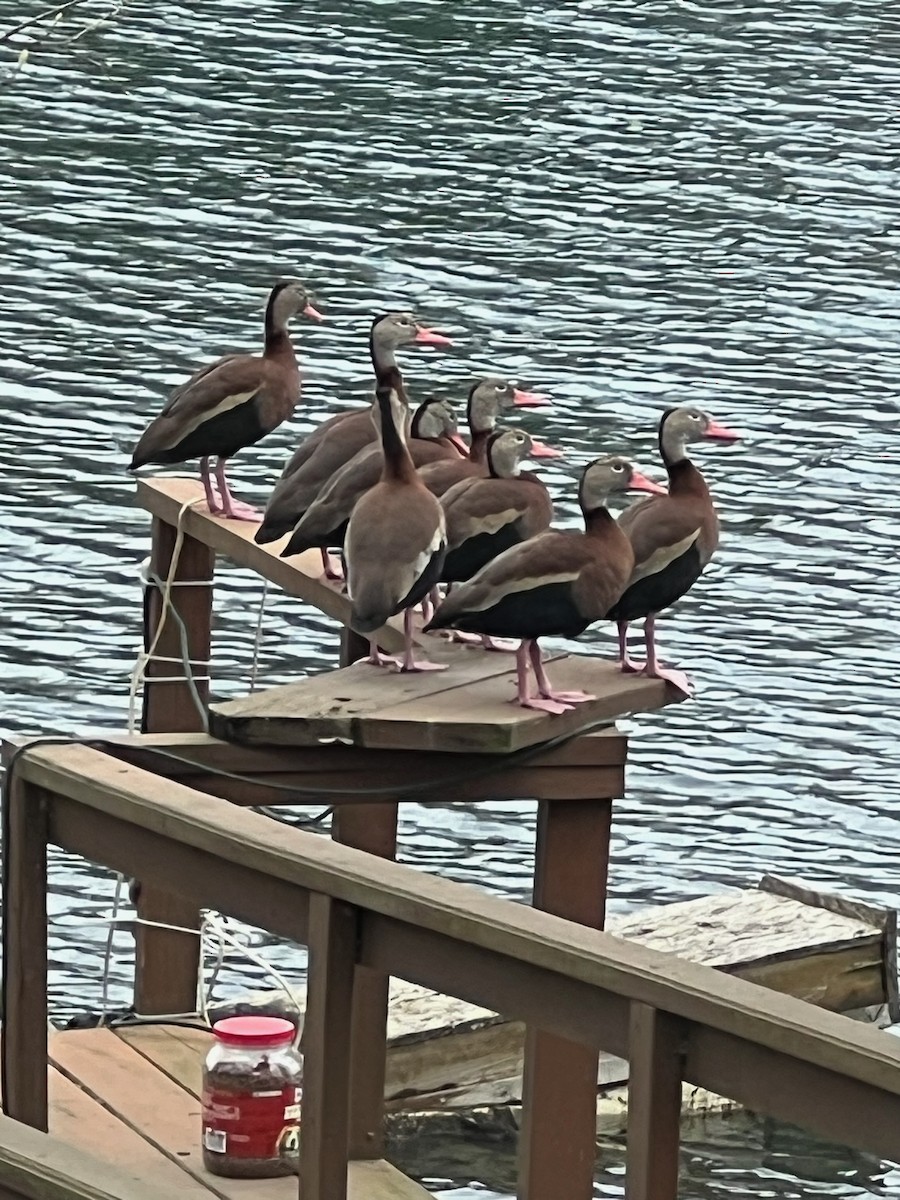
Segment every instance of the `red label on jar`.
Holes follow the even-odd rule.
[[[207,1151],[235,1158],[274,1158],[298,1155],[301,1088],[290,1086],[276,1091],[261,1091],[250,1095],[212,1090],[205,1091],[203,1098],[203,1145]]]

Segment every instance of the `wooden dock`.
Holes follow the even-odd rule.
[[[221,1178],[203,1170],[200,1135],[202,1060],[213,1038],[203,1031],[160,1025],[114,1032],[105,1028],[54,1033],[49,1040],[49,1133],[53,1138],[89,1153],[133,1183],[153,1186],[155,1196],[193,1200],[297,1200],[298,1188],[296,1177],[255,1181]],[[351,1163],[348,1174],[348,1200],[426,1200],[431,1194],[383,1160]]]
[[[604,933],[612,802],[623,794],[627,743],[614,721],[679,699],[660,681],[623,677],[609,660],[560,654],[550,669],[558,686],[593,692],[597,699],[557,718],[515,707],[511,658],[416,635],[450,666],[445,674],[404,677],[353,665],[365,646],[346,626],[350,608],[340,586],[322,579],[318,554],[281,561],[279,546],[256,547],[252,525],[215,518],[203,509],[199,482],[172,478],[140,481],[137,500],[153,514],[152,550],[144,610],[147,669],[141,734],[85,745],[35,747],[20,755],[3,803],[6,838],[3,1061],[5,1113],[89,1151],[133,1186],[55,1189],[54,1200],[143,1200],[150,1179],[161,1194],[258,1200],[298,1195],[298,1180],[224,1181],[203,1172],[198,1150],[201,1064],[210,1033],[159,1022],[47,1034],[47,847],[51,844],[139,879],[139,916],[196,930],[200,908],[211,908],[309,947],[302,1152],[298,1167],[303,1200],[411,1200],[428,1194],[386,1162],[385,1128],[421,1114],[520,1109],[519,1172],[521,1200],[586,1200],[592,1191],[598,1124],[605,1103],[628,1115],[629,1200],[675,1200],[682,1109],[699,1095],[724,1098],[874,1153],[891,1154],[900,1117],[900,1051],[895,1040],[834,1013],[873,1006],[897,1015],[894,915],[780,885],[622,918]],[[222,704],[209,704],[214,568],[222,553],[341,623],[341,670]],[[395,863],[399,803],[422,797],[467,803],[527,798],[537,801],[533,905],[512,904]],[[137,929],[135,1008],[144,1015],[189,1011],[196,1001],[197,937],[141,924]],[[280,826],[250,808],[303,804],[313,799],[333,806],[331,839]],[[0,1192],[43,1200],[44,1191],[8,1188],[0,1139]],[[388,653],[402,645],[399,620],[377,632]]]
[[[829,1010],[883,1025],[900,1019],[894,951],[897,913],[817,891],[802,882],[765,876],[759,886],[611,917],[606,929],[618,937],[747,979]],[[394,978],[390,985],[385,1102],[389,1126],[405,1130],[453,1128],[454,1120],[437,1120],[454,1113],[456,1127],[465,1126],[472,1138],[509,1126],[521,1105],[525,1028],[485,1009]],[[597,1134],[620,1132],[628,1125],[628,1063],[619,1057],[601,1053],[597,1081]],[[212,1007],[215,1016],[252,1012],[286,1016],[302,1024],[303,1010],[293,1010],[280,992],[264,992],[243,999],[238,1008],[226,1001]],[[685,1087],[682,1099],[683,1115],[722,1111],[734,1105],[702,1089]]]

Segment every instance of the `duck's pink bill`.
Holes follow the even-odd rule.
[[[667,494],[666,488],[644,476],[641,472],[634,470],[629,485],[629,489],[642,491],[657,494]]]
[[[563,451],[557,449],[549,446],[537,440],[532,441],[531,456],[537,458],[560,458],[565,456]]]
[[[529,407],[545,406],[552,403],[550,397],[542,394],[528,392],[514,389],[513,396],[513,403],[518,406]]]
[[[457,434],[448,435],[448,439],[465,457],[469,457],[469,447],[462,437]]]
[[[728,441],[736,441],[740,440],[739,435],[720,424],[714,421],[710,421],[705,436],[709,439]]]
[[[443,335],[427,328],[419,326],[416,333],[415,342],[426,344],[450,346],[453,344],[451,340]]]
[[[325,317],[310,303],[308,303],[304,309],[304,315],[312,319],[319,321],[323,321]]]

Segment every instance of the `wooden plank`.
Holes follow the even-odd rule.
[[[3,1113],[38,1130],[47,1131],[47,975],[48,971],[47,878],[48,798],[25,778],[24,755],[16,761],[11,778],[3,793],[3,919],[5,924],[2,963],[5,1009],[0,1037],[3,1067]]]
[[[557,1200],[560,1180],[565,1180],[567,1200],[588,1200],[592,1196],[595,1152],[598,1049],[562,1038],[534,1025],[526,1026],[522,1094],[523,1118],[519,1149],[519,1175],[522,1200]],[[602,797],[593,803],[541,802],[538,813],[533,902],[536,908],[595,929],[602,929],[605,919],[612,802]]]
[[[681,1058],[682,1034],[677,1022],[644,1004],[632,1004],[629,1040],[630,1077],[629,1086],[626,1186],[626,1200],[678,1200],[678,1189],[681,1106],[682,1097]]]
[[[300,1187],[305,1200],[346,1200],[350,1122],[351,1044],[350,1031],[353,1012],[357,938],[357,911],[318,893],[310,896],[308,992],[308,1009],[304,1032],[304,1084],[302,1118],[302,1151],[300,1161]]]
[[[385,1161],[351,1162],[348,1172],[347,1200],[432,1200],[432,1194]]]
[[[360,953],[365,964],[500,1010],[507,1005],[513,1017],[542,994],[551,974],[560,1005],[546,1015],[547,1028],[569,1035],[576,1025],[585,1041],[614,1049],[624,1043],[625,1029],[616,1025],[619,1002],[636,1000],[771,1051],[782,1065],[790,1061],[816,1063],[837,1088],[840,1078],[857,1079],[882,1093],[884,1120],[893,1112],[890,1096],[900,1097],[900,1047],[895,1039],[861,1025],[723,974],[481,893],[478,889],[450,882],[278,825],[265,817],[199,794],[82,746],[44,747],[30,749],[20,762],[24,777],[48,790],[73,797],[86,819],[93,812],[129,828],[157,832],[170,841],[197,847],[219,864],[235,863],[262,879],[274,878],[339,899],[364,911]],[[586,1014],[603,1010],[611,1024],[601,1030]],[[465,961],[464,975],[447,988],[444,978]],[[733,1098],[742,1100],[741,1077],[729,1075]],[[575,1016],[580,996],[592,998],[581,1016]],[[520,991],[525,975],[531,980],[528,995]],[[428,962],[415,956],[428,946]],[[814,1121],[806,1105],[805,1123]],[[703,1078],[690,1081],[709,1087]]]
[[[373,750],[341,744],[295,748],[245,746],[208,737],[203,744],[147,737],[116,740],[109,749],[113,755],[169,778],[176,778],[201,791],[242,804],[277,806],[296,802],[296,797],[267,787],[268,783],[308,790],[320,785],[330,793],[326,799],[340,808],[346,803],[383,804],[385,795],[353,796],[354,790],[371,788],[374,775],[380,787],[408,786],[419,778],[427,782],[429,799],[453,802],[526,797],[538,799],[592,799],[599,794],[617,797],[624,793],[624,766],[628,740],[613,727],[567,741],[543,754],[538,750],[522,765],[495,763],[481,754],[404,751],[402,757],[393,751]],[[186,760],[180,763],[153,752],[156,747]],[[224,769],[246,777],[239,781],[212,772]],[[209,774],[201,773],[204,764],[213,769]]]
[[[244,744],[302,746],[319,744],[323,739],[344,739],[359,746],[365,744],[356,734],[356,723],[365,718],[374,718],[389,705],[415,704],[416,709],[431,697],[444,698],[463,686],[468,688],[491,676],[507,677],[515,667],[509,655],[487,653],[437,639],[427,648],[431,661],[448,664],[447,672],[400,673],[390,672],[359,662],[336,671],[329,671],[217,705],[211,715],[211,732],[224,740]],[[408,749],[421,750],[422,744],[411,744]]]
[[[386,1038],[389,978],[385,975],[357,965],[355,972],[350,1054],[351,1062],[349,1148],[350,1159],[381,1159],[384,1152],[384,1109],[386,1058]],[[338,842],[386,859],[395,858],[398,820],[398,803],[391,802],[378,805],[344,805],[336,809],[332,823],[332,837]]]
[[[181,1196],[186,1200],[211,1200],[212,1194],[208,1188],[197,1180],[62,1074],[51,1068],[49,1075],[50,1115],[50,1135],[120,1170],[122,1177],[143,1184],[148,1180],[164,1194]]]
[[[164,776],[178,778],[187,783],[191,775],[208,769],[222,769],[251,775],[282,774],[322,774],[389,770],[396,757],[378,750],[339,743],[298,747],[253,746],[228,742],[207,734],[112,734],[103,742],[109,753]],[[611,725],[536,753],[529,760],[529,769],[595,768],[625,765],[628,738]],[[443,754],[439,751],[407,751],[401,760],[415,771],[436,764],[440,769],[484,765],[480,755]],[[171,760],[153,753],[155,748],[175,755],[177,759]],[[15,747],[19,741],[8,738],[8,745]]]
[[[211,733],[228,741],[259,745],[312,745],[324,739],[342,739],[367,748],[490,753],[507,753],[581,730],[593,723],[609,723],[629,713],[660,708],[678,698],[662,681],[622,673],[614,663],[604,659],[562,655],[553,660],[554,684],[565,690],[588,690],[598,697],[558,716],[525,709],[511,702],[516,690],[512,657],[445,645],[428,646],[431,659],[451,664],[448,672],[393,676],[363,663],[212,707]]]
[[[151,1025],[138,1025],[116,1028],[115,1034],[157,1069],[198,1100],[202,1094],[202,1081],[203,1061],[213,1041],[212,1033],[189,1029],[179,1030],[174,1026]],[[186,1039],[177,1035],[181,1032],[191,1036]]]
[[[51,1047],[52,1065],[157,1149],[222,1200],[296,1200],[298,1184],[295,1177],[261,1181],[233,1180],[211,1175],[203,1169],[200,1142],[200,1122],[201,1106],[197,1099],[153,1067],[149,1062],[108,1029],[68,1031],[52,1040]]]
[[[11,1194],[31,1200],[159,1200],[160,1192],[155,1183],[135,1178],[131,1172],[123,1172],[65,1142],[10,1119],[4,1117],[0,1122],[0,1187],[8,1189]],[[182,1195],[177,1188],[166,1195]]]
[[[213,516],[201,505],[186,512],[183,518],[183,527],[190,536],[275,584],[288,594],[304,601],[345,625],[349,623],[350,602],[341,590],[342,585],[322,578],[321,558],[318,551],[310,551],[289,560],[278,558],[288,536],[266,546],[258,546],[253,540],[257,528],[254,523],[235,521]],[[179,511],[184,504],[193,500],[203,500],[202,486],[198,480],[174,477],[141,478],[137,484],[137,503],[170,526],[177,525]],[[403,650],[402,622],[395,618],[376,633],[380,644],[389,654]]]

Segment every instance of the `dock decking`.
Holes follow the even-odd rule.
[[[159,1196],[191,1200],[297,1200],[297,1177],[255,1181],[220,1178],[204,1171],[200,1146],[200,1100],[202,1057],[212,1038],[203,1030],[157,1025],[113,1031],[107,1028],[54,1032],[49,1041],[49,1133],[54,1137],[94,1156],[139,1183],[152,1185]],[[349,1164],[348,1200],[428,1200],[430,1193],[381,1160]]]

